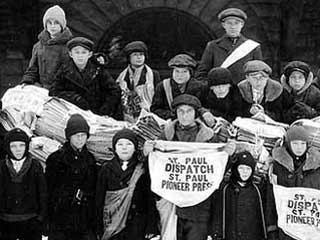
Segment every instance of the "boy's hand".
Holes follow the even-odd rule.
[[[236,149],[236,144],[234,140],[228,140],[228,141],[223,150],[228,153],[229,156],[233,155],[235,153]]]
[[[205,122],[209,127],[213,127],[215,125],[216,121],[214,116],[209,112],[206,112],[202,114],[202,116]]]
[[[145,142],[143,148],[143,152],[144,156],[148,156],[150,152],[152,152],[154,150],[155,142],[153,141],[148,140],[146,141]]]

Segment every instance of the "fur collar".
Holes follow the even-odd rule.
[[[313,81],[313,74],[311,71],[310,74],[309,74],[305,84],[302,89],[297,92],[296,95],[299,95],[306,91],[311,85]],[[281,77],[281,83],[284,89],[286,89],[290,94],[293,90],[292,87],[288,84],[288,80],[284,74]]]
[[[281,85],[281,84],[276,81],[269,78],[267,81],[267,82],[266,86],[264,90],[264,94],[265,102],[271,102],[277,99],[282,93],[283,89]],[[242,97],[249,103],[253,103],[253,99],[251,86],[248,80],[246,79],[238,83],[238,87]]]
[[[197,119],[196,118],[196,123],[199,127],[199,131],[197,134],[195,142],[206,142],[210,140],[214,135],[214,131],[210,128],[205,125],[201,120]],[[171,140],[173,139],[175,132],[175,126],[178,122],[177,118],[176,120],[171,121],[165,126],[164,130],[165,138],[170,141]]]
[[[39,33],[38,38],[43,44],[48,45],[60,44],[64,44],[72,38],[72,34],[68,27],[66,27],[58,36],[52,39],[51,39],[49,34],[47,30],[44,29],[43,31]]]
[[[294,165],[292,157],[291,157],[283,145],[282,147],[278,147],[273,149],[272,154],[274,160],[291,172],[294,172]],[[307,153],[306,163],[303,167],[303,171],[314,170],[320,168],[320,152],[315,149],[314,147],[310,147]]]

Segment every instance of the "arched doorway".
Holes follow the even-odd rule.
[[[126,64],[126,59],[120,51],[124,45],[131,41],[138,40],[144,41],[147,45],[149,50],[147,62],[150,66],[160,70],[167,76],[167,61],[178,53],[188,53],[192,55],[197,59],[200,59],[204,48],[207,42],[214,38],[216,38],[207,26],[197,18],[188,13],[171,8],[159,7],[156,8],[148,8],[135,11],[123,17],[112,25],[104,34],[98,43],[97,47],[97,51],[101,51],[108,54],[112,59],[110,66],[111,69],[116,70],[123,68]]]

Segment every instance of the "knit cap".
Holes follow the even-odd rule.
[[[84,117],[79,114],[75,114],[71,115],[67,123],[65,130],[65,135],[67,139],[70,139],[71,136],[77,133],[83,132],[87,134],[89,138],[89,134],[90,128],[87,122],[84,118]]]
[[[49,19],[53,19],[58,21],[62,28],[63,29],[67,28],[66,27],[66,19],[64,10],[59,6],[57,5],[54,6],[49,8],[45,13],[43,17],[43,25],[46,30],[46,24],[48,20]]]
[[[25,152],[22,158],[24,158],[28,153],[29,149],[29,145],[30,139],[28,135],[22,129],[18,128],[15,128],[6,133],[4,141],[5,147],[5,149],[10,158],[13,159],[17,160],[13,154],[12,153],[10,147],[10,143],[18,141],[23,142],[27,145],[26,146]]]
[[[201,103],[199,99],[195,96],[188,94],[182,94],[173,99],[172,106],[173,109],[177,109],[178,106],[183,105],[188,105],[193,107],[196,111],[201,108]]]
[[[211,69],[208,74],[208,85],[209,87],[212,86],[226,84],[231,84],[232,82],[232,77],[231,73],[227,68],[217,67]]]
[[[134,145],[136,151],[138,148],[138,138],[136,134],[132,130],[128,129],[122,129],[115,134],[112,139],[112,146],[114,150],[115,148],[115,146],[118,140],[121,139],[127,139],[131,141]]]
[[[239,164],[240,165],[245,165],[251,167],[252,171],[252,175],[251,176],[247,181],[252,178],[255,169],[256,163],[256,162],[253,157],[249,151],[244,151],[237,153],[234,157],[235,161],[233,165],[232,166],[232,178],[236,180],[241,180],[240,177],[238,169]]]

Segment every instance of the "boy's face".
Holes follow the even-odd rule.
[[[239,36],[244,25],[244,22],[237,18],[234,18],[230,17],[228,18],[222,22],[222,26],[225,30],[227,36],[232,37],[237,37]]]
[[[232,84],[222,84],[218,85],[215,85],[210,87],[211,90],[213,91],[217,98],[222,98],[226,97],[226,96],[229,92],[231,85]]]
[[[299,157],[303,155],[306,152],[307,148],[307,142],[299,140],[294,140],[290,142],[290,146],[292,151],[295,155]]]
[[[179,107],[178,105],[176,112],[177,110],[177,116],[179,123],[183,126],[189,126],[194,124],[195,122],[195,118],[196,114],[195,110],[192,106],[186,105],[180,105]]]
[[[128,161],[133,155],[135,151],[135,147],[133,143],[129,140],[125,138],[120,138],[115,145],[115,151],[120,159],[120,160],[124,161]]]
[[[87,141],[88,136],[87,133],[83,132],[78,132],[80,133],[73,134],[70,138],[70,143],[73,148],[77,150],[81,150],[83,148]]]
[[[289,85],[296,91],[297,91],[301,90],[304,86],[306,82],[306,80],[304,74],[298,71],[294,71],[290,74],[289,79]]]
[[[246,181],[251,177],[252,173],[252,168],[249,166],[244,164],[240,164],[237,168],[237,169],[239,173],[240,179],[245,182]]]
[[[178,84],[182,84],[188,82],[191,77],[189,69],[185,67],[174,67],[173,70],[173,80]]]
[[[262,72],[254,72],[246,75],[252,88],[261,91],[263,91],[267,83],[268,77],[268,75]]]
[[[62,30],[62,28],[60,24],[57,20],[52,19],[48,19],[46,23],[46,28],[49,33],[51,37],[54,37],[58,35]]]
[[[21,160],[25,153],[26,149],[26,143],[21,141],[12,141],[14,142],[10,142],[10,150],[13,155],[17,160]]]
[[[143,52],[134,52],[130,54],[130,64],[134,67],[139,67],[143,65],[145,61],[145,56]]]
[[[89,50],[81,46],[76,46],[72,48],[70,52],[69,50],[69,55],[73,60],[76,65],[81,69],[82,69],[86,66],[89,59],[92,55],[92,51]]]

